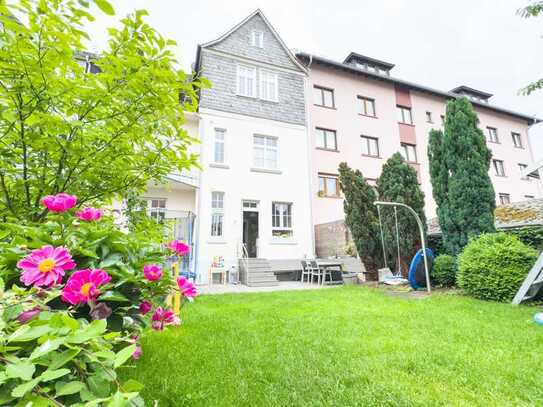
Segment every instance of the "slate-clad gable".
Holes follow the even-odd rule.
[[[299,67],[293,62],[291,58],[265,22],[259,14],[256,14],[221,41],[207,48],[254,60],[261,62],[275,65],[290,69],[301,71]],[[251,45],[251,34],[253,30],[264,32],[264,47],[261,48]]]
[[[199,108],[211,109],[299,125],[306,125],[305,89],[306,73],[295,61],[293,57],[276,36],[258,10],[255,14],[222,38],[201,47],[199,54],[199,72],[212,83],[211,89],[201,90]],[[256,97],[245,97],[237,94],[237,69],[238,65],[254,67],[256,71]],[[261,99],[260,78],[263,69],[277,75],[277,101],[269,101]],[[251,42],[251,37],[254,30],[264,33],[263,47],[253,46]]]
[[[240,96],[236,94],[236,69],[238,61],[229,57],[202,51],[202,74],[212,82],[212,88],[202,90],[200,100],[200,107],[279,121],[295,124],[305,125],[304,77],[298,74],[285,71],[277,71],[278,77],[278,102],[274,102]]]

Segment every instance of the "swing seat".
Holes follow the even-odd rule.
[[[394,276],[393,275],[390,269],[391,268],[386,267],[378,270],[378,280],[379,282],[383,282],[389,278]]]

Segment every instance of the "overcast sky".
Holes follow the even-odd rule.
[[[107,27],[117,24],[119,19],[135,9],[144,7],[149,13],[148,21],[163,35],[177,41],[178,58],[184,68],[189,69],[195,57],[196,45],[215,39],[230,29],[258,7],[262,10],[289,47],[299,49],[342,61],[349,52],[354,51],[395,64],[393,76],[443,90],[449,90],[459,85],[466,85],[495,94],[491,102],[496,105],[543,118],[543,91],[527,96],[519,96],[517,91],[531,81],[543,77],[543,17],[525,20],[516,15],[517,9],[527,4],[526,0],[415,0],[260,0],[201,0],[193,2],[177,0],[111,0],[117,14],[113,17],[100,17],[88,28],[92,36],[91,50],[98,51],[104,47]],[[531,138],[535,159],[543,158],[543,124],[532,127]]]

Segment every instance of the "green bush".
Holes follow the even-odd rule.
[[[439,285],[449,287],[455,285],[456,279],[456,274],[457,270],[456,261],[455,257],[448,255],[444,254],[436,257],[433,267],[432,273],[432,277],[435,282]]]
[[[522,243],[517,237],[504,233],[484,234],[475,239],[471,240],[459,257],[458,262],[458,271],[457,280],[458,286],[474,297],[487,300],[504,301],[509,301],[513,298],[528,272],[537,259],[537,251]]]

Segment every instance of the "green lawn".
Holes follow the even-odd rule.
[[[199,405],[206,406],[380,406],[437,405],[482,406],[543,405],[543,328],[534,324],[531,319],[536,308],[483,302],[451,294],[435,294],[428,298],[410,299],[392,297],[379,290],[354,286],[320,290],[205,296],[183,308],[183,326],[160,333],[150,333],[143,340],[143,355],[136,365],[123,371],[123,379],[132,377],[146,384],[143,393],[147,406],[159,399],[159,406]]]

